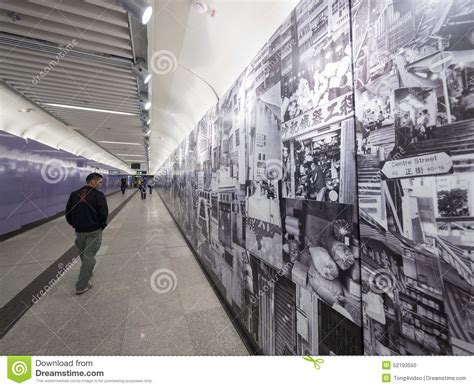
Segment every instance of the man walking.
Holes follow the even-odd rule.
[[[127,179],[126,178],[122,178],[121,181],[121,185],[120,185],[123,196],[125,193],[125,191],[128,185],[127,183]]]
[[[146,199],[146,183],[142,181],[139,186],[139,190],[141,195],[141,199],[143,200]]]
[[[154,179],[152,178],[150,178],[147,183],[147,187],[148,185],[150,196],[152,193],[152,191],[155,185]]]
[[[107,201],[104,194],[99,190],[102,184],[103,176],[97,173],[92,173],[87,176],[86,181],[87,184],[80,189],[71,193],[66,208],[66,219],[69,224],[74,227],[76,234],[75,245],[79,250],[82,263],[78,279],[76,283],[76,294],[82,294],[90,289],[93,285],[90,281],[96,261],[95,256],[100,248],[102,240],[102,233],[107,225],[108,211]]]

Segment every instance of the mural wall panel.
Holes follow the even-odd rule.
[[[473,148],[474,110],[474,55],[472,33],[473,5],[471,1],[385,0],[302,0],[270,38],[233,85],[205,115],[159,171],[159,191],[214,282],[255,344],[266,354],[474,354],[473,310],[474,188]]]
[[[358,182],[360,225],[364,330],[364,350],[366,354],[472,354],[474,338],[473,312],[473,254],[474,234],[472,213],[474,176],[472,139],[474,127],[473,115],[474,87],[471,74],[474,70],[474,49],[472,35],[474,3],[470,1],[450,1],[406,0],[402,1],[362,1],[352,8],[354,30],[358,35],[354,49],[355,99],[357,138]]]

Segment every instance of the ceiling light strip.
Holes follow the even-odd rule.
[[[43,105],[58,107],[62,108],[71,109],[81,110],[97,112],[106,113],[116,114],[130,116],[134,116],[137,114],[132,113],[117,111],[109,110],[99,109],[84,107],[68,105],[49,103]]]

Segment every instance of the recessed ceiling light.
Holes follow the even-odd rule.
[[[150,6],[148,7],[147,7],[143,13],[141,21],[143,25],[147,24],[150,19],[151,19],[152,13],[152,7]]]
[[[151,78],[152,74],[146,70],[144,63],[142,60],[138,60],[136,64],[133,66],[132,70],[135,76],[142,80],[144,84],[147,84]]]
[[[119,5],[120,5],[127,11],[132,15],[138,19],[144,25],[148,23],[151,18],[153,9],[145,0],[118,0]]]
[[[84,107],[68,105],[58,104],[52,103],[48,103],[44,105],[64,108],[71,109],[81,110],[98,112],[105,113],[117,114],[122,115],[133,116],[136,114],[127,112],[108,110],[100,109]]]
[[[18,112],[24,113],[28,113],[34,110],[30,108],[21,108],[23,109],[19,109]]]

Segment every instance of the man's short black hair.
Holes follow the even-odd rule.
[[[101,174],[97,173],[93,173],[89,174],[86,178],[86,183],[90,183],[93,180],[101,178],[100,179],[104,178],[103,177]]]

